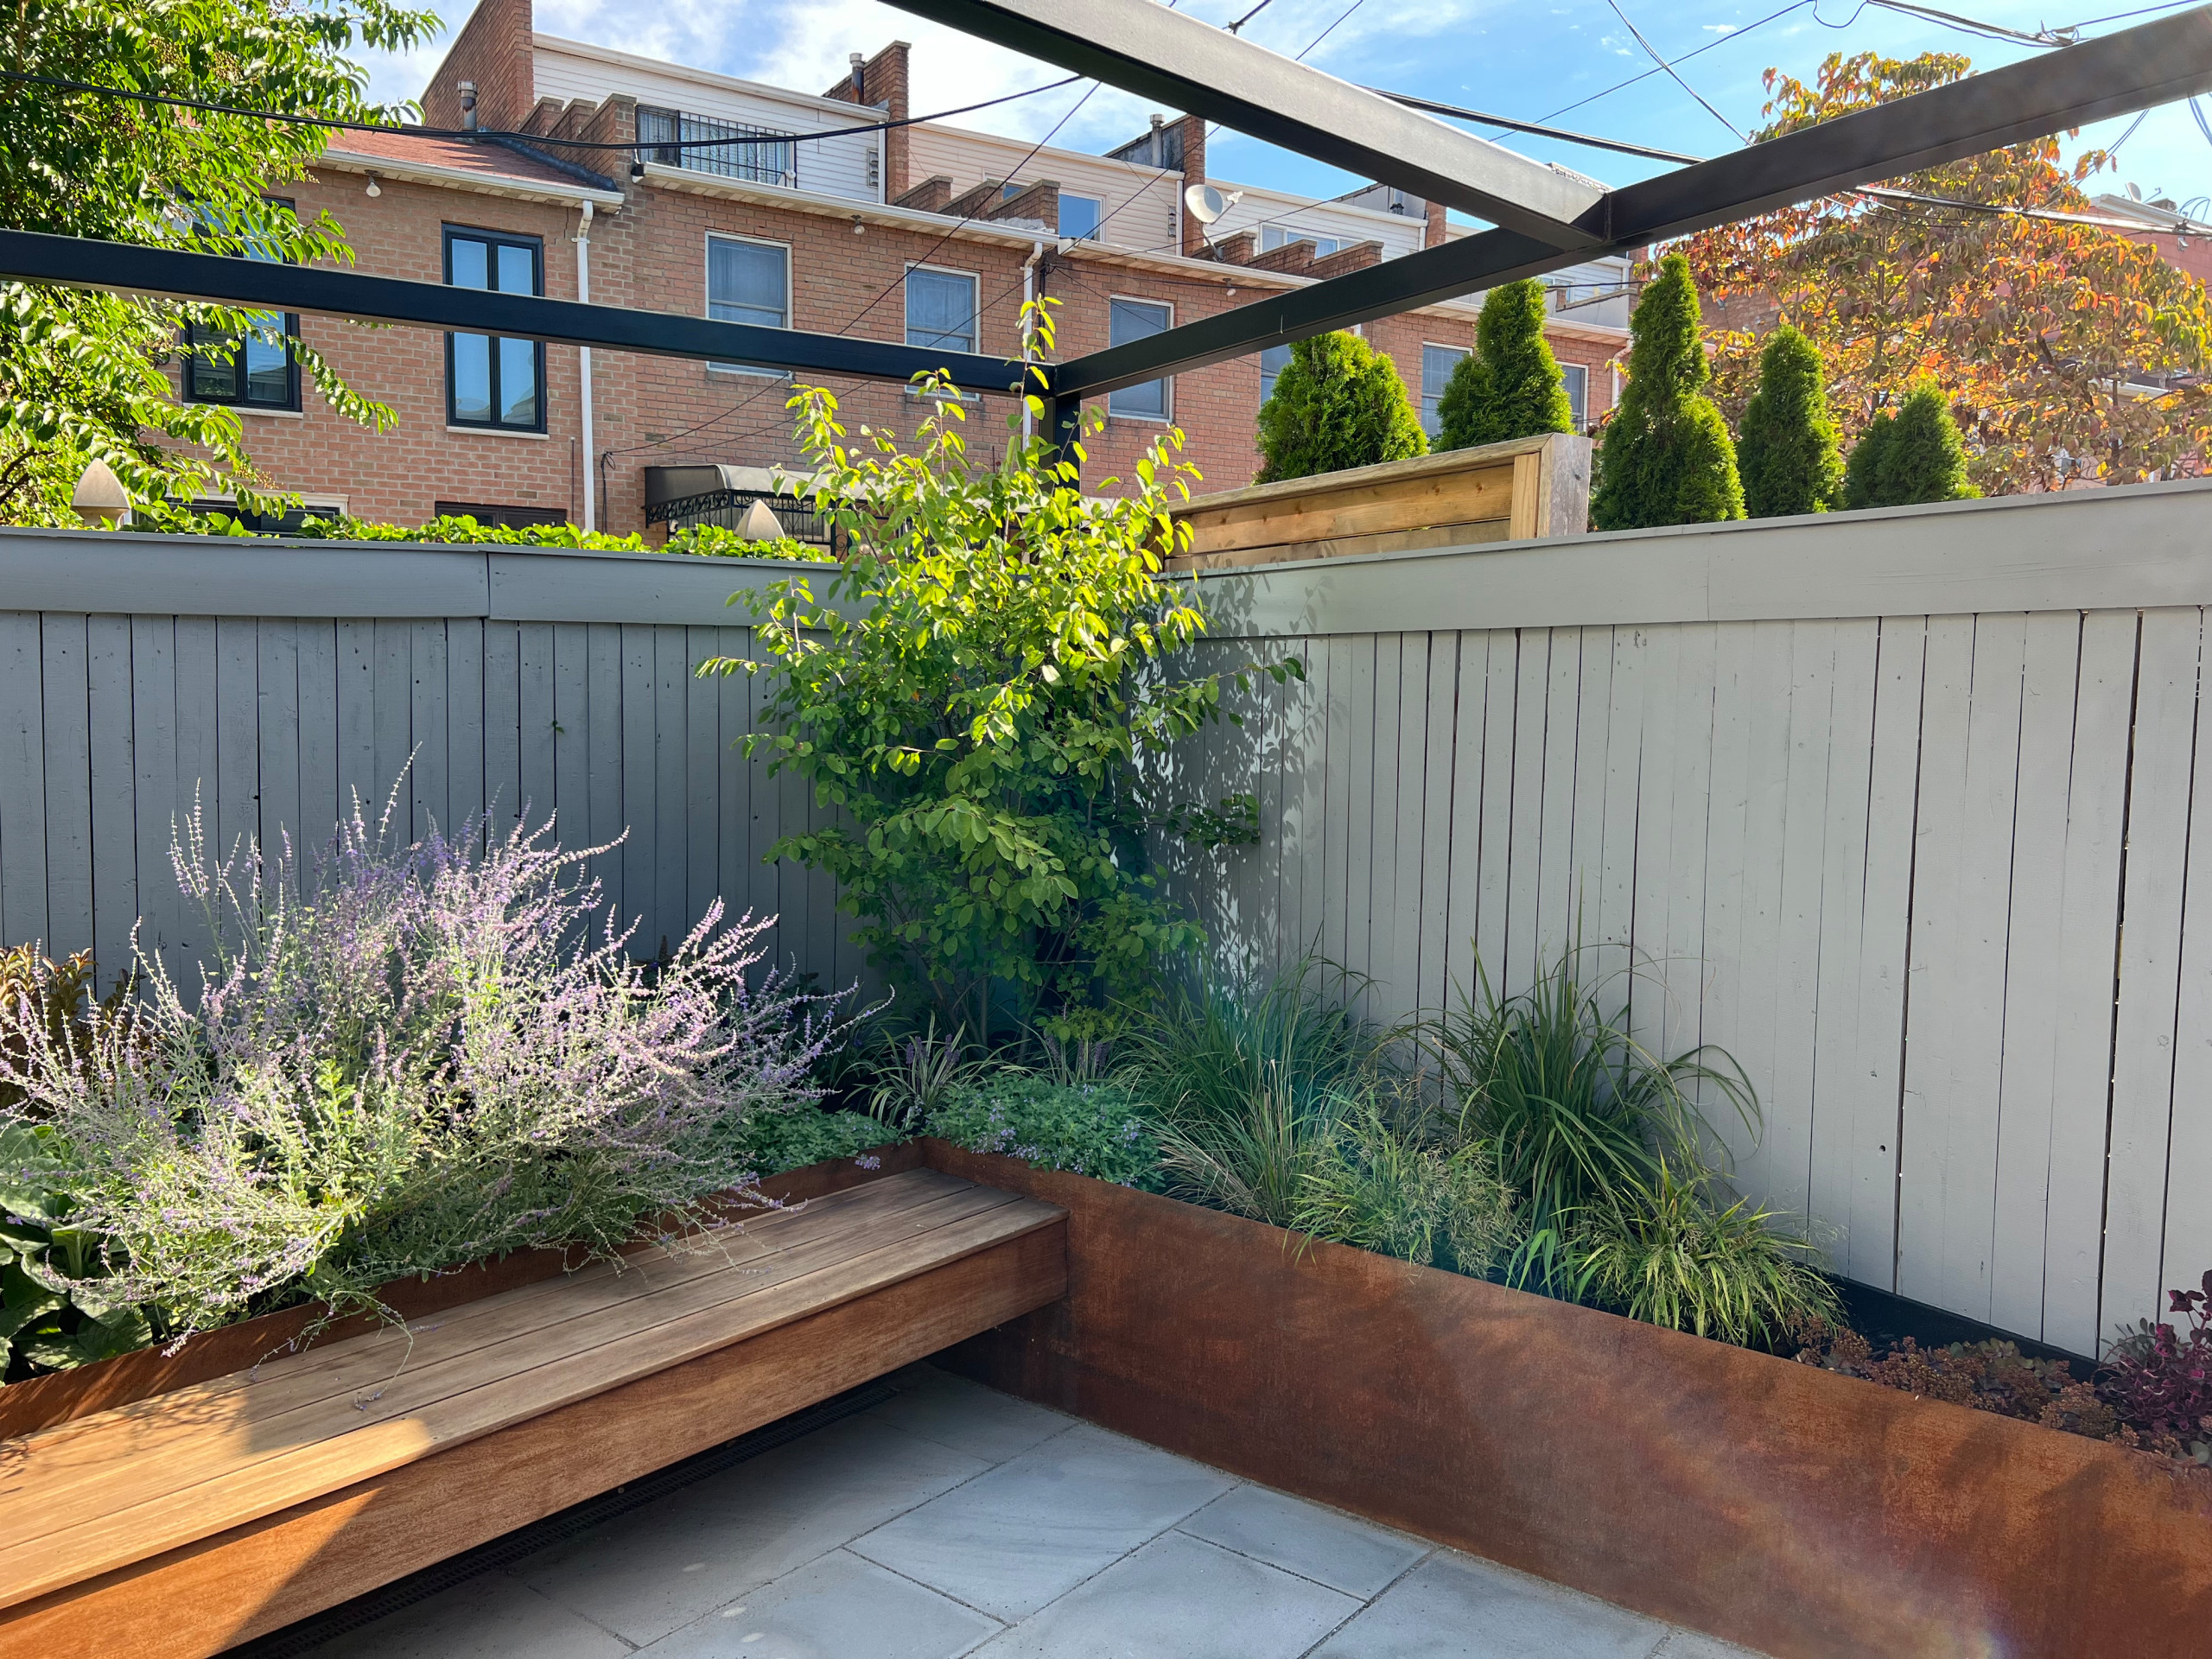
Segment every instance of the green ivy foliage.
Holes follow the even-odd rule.
[[[802,386],[792,398],[822,512],[844,530],[855,549],[842,565],[776,581],[756,598],[753,659],[715,659],[700,671],[760,675],[763,699],[746,750],[806,779],[826,811],[817,827],[782,838],[772,852],[831,874],[874,960],[921,991],[943,1020],[988,1040],[994,1026],[1032,1024],[1066,1037],[1102,1035],[1123,1002],[1148,1001],[1160,957],[1192,943],[1197,931],[1167,907],[1146,863],[1145,834],[1160,820],[1139,788],[1138,764],[1222,716],[1224,683],[1303,675],[1295,661],[1182,678],[1166,664],[1205,627],[1191,586],[1163,580],[1163,556],[1190,541],[1167,509],[1189,495],[1180,432],[1168,430],[1136,464],[1134,493],[1116,497],[1111,479],[1083,493],[1081,436],[1065,456],[1012,430],[1012,465],[971,464],[961,430],[967,411],[932,378],[921,385],[929,416],[903,450],[891,433],[861,428],[854,447],[829,391]],[[1049,311],[1031,308],[1034,349],[1050,349]]]
[[[1947,399],[1932,381],[1915,385],[1897,409],[1878,411],[1852,450],[1846,469],[1842,504],[1850,508],[1881,507],[1978,498],[1982,492],[1968,480],[1963,440]]]
[[[1721,414],[1703,391],[1711,374],[1700,340],[1699,298],[1687,262],[1680,254],[1669,254],[1632,314],[1629,382],[1597,452],[1591,521],[1600,531],[1741,519],[1746,512],[1735,450]]]
[[[1561,371],[1543,333],[1545,313],[1544,286],[1534,278],[1503,284],[1487,295],[1478,323],[1476,352],[1457,364],[1439,403],[1440,433],[1434,447],[1444,451],[1575,429]]]
[[[1394,363],[1357,335],[1337,331],[1296,342],[1258,416],[1258,443],[1263,462],[1255,481],[1266,484],[1420,456],[1428,448],[1419,419]]]
[[[1840,501],[1844,478],[1839,430],[1828,408],[1824,374],[1817,347],[1795,327],[1784,322],[1773,333],[1762,351],[1758,386],[1744,410],[1738,450],[1746,512],[1751,518],[1793,516],[1828,511]]]
[[[217,512],[183,515],[156,524],[130,527],[223,536],[377,543],[552,547],[606,551],[659,552],[705,556],[834,563],[836,556],[823,547],[788,537],[749,542],[734,530],[713,524],[689,525],[671,532],[664,545],[654,547],[636,532],[620,535],[584,530],[571,524],[514,526],[480,524],[471,515],[443,515],[415,528],[344,518],[315,518],[284,531],[257,531],[230,514]]]
[[[143,515],[172,514],[171,499],[224,491],[250,503],[266,499],[233,410],[179,402],[166,371],[188,318],[229,335],[277,336],[282,321],[233,308],[0,283],[0,522],[73,524],[69,494],[89,459],[106,461]],[[24,81],[0,81],[0,227],[307,264],[350,262],[343,227],[326,213],[303,222],[282,200],[328,141],[329,129],[113,99]],[[355,46],[400,50],[427,41],[439,27],[435,15],[380,0],[162,0],[131,6],[105,0],[16,0],[1,28],[8,67],[23,73],[214,103],[366,119],[397,116],[366,101],[366,71],[342,55]],[[397,416],[353,391],[317,352],[295,343],[302,373],[339,414],[383,431]]]

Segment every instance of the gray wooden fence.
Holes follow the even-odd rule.
[[[1742,1185],[1821,1226],[1849,1275],[2081,1351],[2212,1262],[2212,825],[2193,818],[2206,607],[2212,603],[2212,486],[2184,484],[1859,515],[1333,561],[1205,578],[1215,665],[1298,655],[1309,679],[1245,699],[1244,721],[1186,745],[1160,783],[1178,800],[1257,796],[1262,840],[1211,855],[1170,849],[1171,883],[1232,959],[1265,963],[1312,947],[1373,977],[1369,1011],[1380,1020],[1439,1006],[1483,963],[1514,989],[1579,939],[1655,1050],[1722,1044],[1750,1072],[1766,1115],[1763,1137],[1735,1136]],[[861,971],[823,881],[761,861],[774,837],[814,811],[799,785],[766,779],[730,747],[751,721],[750,683],[691,676],[701,658],[747,648],[722,601],[774,570],[649,555],[223,543],[0,531],[0,941],[41,938],[121,964],[133,918],[175,966],[197,954],[167,865],[172,820],[199,795],[213,836],[322,839],[351,790],[378,798],[407,761],[410,831],[477,810],[556,812],[564,842],[630,837],[597,868],[645,948],[680,936],[715,894],[778,918],[778,955],[841,984]]]

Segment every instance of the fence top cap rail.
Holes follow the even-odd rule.
[[[137,531],[0,525],[0,553],[14,543],[45,542],[55,539],[118,550],[217,551],[226,554],[264,552],[270,555],[331,552],[385,556],[401,553],[472,558],[490,556],[641,563],[664,567],[714,568],[734,572],[760,567],[800,571],[823,568],[824,561],[671,553],[658,550],[591,549],[504,543],[444,543],[267,536],[234,537],[192,532]]]

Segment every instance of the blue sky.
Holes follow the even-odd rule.
[[[1727,127],[1653,62],[1608,0],[1274,0],[1245,28],[1247,38],[1294,56],[1327,33],[1306,60],[1339,77],[1529,120],[1556,116],[1559,125],[1688,153],[1711,156],[1738,143]],[[913,42],[917,115],[1056,79],[1061,73],[871,0],[537,0],[540,30],[777,84],[820,90],[843,73],[848,54],[900,37]],[[1629,20],[1737,130],[1758,124],[1767,67],[1808,78],[1827,53],[1871,49],[1900,57],[1935,49],[1964,53],[1983,69],[2037,51],[1853,0],[1785,1],[1618,0]],[[961,123],[1031,139],[1098,150],[1141,132],[1149,105],[1118,91],[1074,86],[958,118]],[[2212,144],[2182,105],[2155,110],[2120,149],[2117,178],[2183,200],[2212,191]],[[1356,182],[1333,170],[1227,132],[1213,139],[1209,170],[1216,176],[1325,196]],[[405,58],[371,55],[374,94],[389,100],[415,97],[471,8],[467,0],[430,0],[447,17],[446,39]],[[2080,14],[1990,0],[1941,0],[1941,9],[2023,31],[2098,17],[2098,0],[2083,0]],[[1506,137],[1514,147],[1618,185],[1662,165],[1525,137]],[[1248,13],[1257,0],[1184,0],[1180,9],[1219,24]],[[2120,120],[2084,130],[2079,143],[2110,143],[2129,124]],[[2112,11],[2131,11],[2137,0],[2103,0]],[[2094,35],[2128,26],[2107,21],[2085,30]]]

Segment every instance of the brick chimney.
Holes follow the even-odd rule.
[[[461,86],[467,81],[475,86],[475,126],[492,130],[520,130],[535,105],[532,0],[483,0],[455,39],[422,98],[425,124],[452,130],[464,125]]]
[[[1185,115],[1175,124],[1179,137],[1185,188],[1206,181],[1205,123],[1198,117]],[[1179,207],[1178,217],[1181,226],[1181,251],[1186,256],[1205,257],[1206,246],[1204,228],[1185,208]]]
[[[1423,245],[1425,248],[1440,246],[1446,239],[1446,211],[1443,204],[1433,201],[1424,202],[1425,219]]]
[[[858,54],[850,54],[855,62],[848,76],[825,92],[823,97],[875,107],[890,120],[906,120],[910,113],[910,44],[896,40],[873,57],[862,60]],[[909,189],[909,129],[896,128],[879,135],[884,200],[894,201]]]

